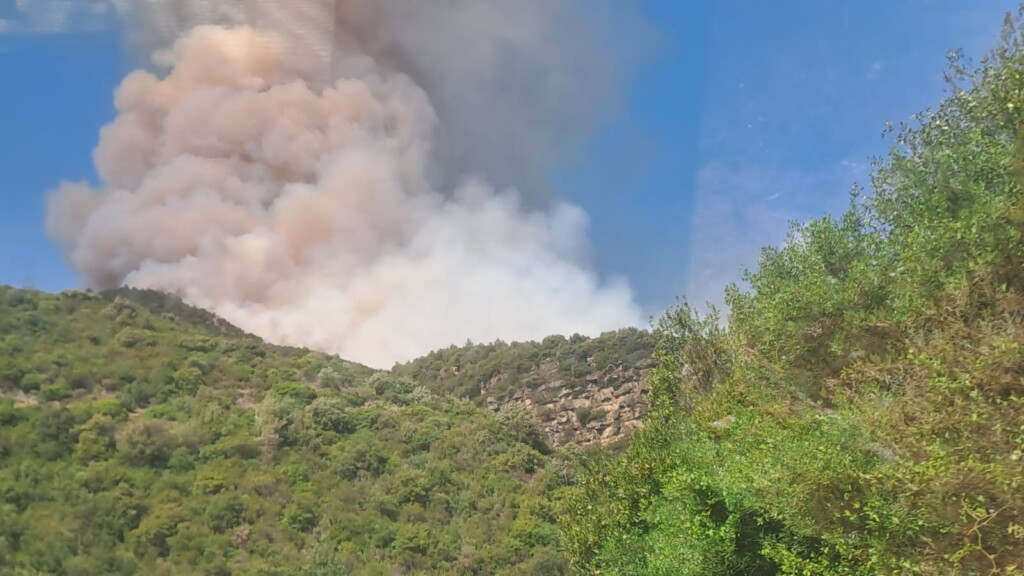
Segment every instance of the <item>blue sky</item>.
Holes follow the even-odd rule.
[[[760,247],[783,240],[788,221],[843,210],[853,181],[867,183],[869,157],[886,151],[880,134],[887,120],[900,121],[942,98],[941,73],[948,50],[960,48],[977,57],[996,40],[1003,14],[1017,3],[1003,0],[749,0],[690,2],[647,0],[644,9],[662,32],[658,50],[627,79],[628,102],[567,164],[553,169],[554,188],[589,212],[596,265],[603,275],[628,277],[646,311],[653,315],[684,293],[692,299],[718,301],[724,283],[738,278],[740,267],[753,265]],[[4,181],[0,211],[0,284],[29,285],[52,291],[77,286],[77,281],[43,231],[45,193],[63,179],[94,179],[91,156],[99,128],[113,117],[112,91],[131,63],[115,30],[53,33],[68,23],[50,12],[30,14],[19,33],[3,32],[19,14],[14,0],[0,0],[0,171]],[[74,16],[89,31],[93,16]]]

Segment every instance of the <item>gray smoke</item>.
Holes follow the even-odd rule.
[[[115,0],[118,9],[132,25],[134,41],[147,51],[167,45],[199,24],[247,25],[285,35],[312,79],[344,77],[370,57],[376,65],[408,76],[427,93],[441,121],[435,132],[431,173],[438,188],[451,189],[468,175],[483,174],[497,189],[513,186],[532,204],[546,203],[544,172],[577,144],[617,100],[619,72],[642,52],[652,31],[642,19],[635,0]]]
[[[587,250],[585,213],[539,192],[544,169],[572,146],[608,102],[596,94],[613,94],[615,70],[602,64],[599,6],[566,0],[421,2],[413,0],[272,1],[120,0],[117,8],[153,53],[158,72],[132,72],[116,92],[117,119],[103,130],[94,157],[104,185],[97,191],[83,184],[65,184],[51,196],[47,228],[91,287],[137,286],[172,291],[274,342],[315,347],[381,367],[456,342],[538,338],[556,332],[594,333],[640,321],[629,288],[623,283],[604,284],[582,265]]]

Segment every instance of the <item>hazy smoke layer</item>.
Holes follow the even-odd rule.
[[[432,173],[478,159],[490,175],[488,153],[512,180],[539,168],[541,160],[527,157],[501,162],[503,121],[496,119],[487,132],[485,106],[457,74],[441,96],[428,92],[399,66],[414,50],[423,63],[432,62],[428,49],[443,33],[394,32],[393,45],[369,49],[356,31],[381,39],[367,31],[410,26],[424,9],[410,1],[374,2],[341,2],[338,20],[321,18],[328,6],[317,1],[289,2],[279,21],[273,13],[286,3],[171,2],[121,7],[130,16],[182,37],[158,58],[169,70],[162,76],[137,71],[125,79],[116,96],[119,117],[103,131],[94,157],[105,187],[65,184],[52,197],[46,226],[90,284],[102,288],[124,284],[173,291],[272,341],[314,347],[380,367],[464,340],[527,339],[558,332],[592,333],[638,322],[638,312],[625,284],[604,285],[578,264],[586,250],[586,216],[576,207],[554,202],[544,210],[525,208],[514,191],[498,192],[478,178],[442,189]],[[478,6],[494,19],[462,24],[465,31],[493,24],[512,46],[526,45],[535,34],[521,21],[499,21],[514,4],[546,26],[548,5],[566,8],[568,2],[496,2],[439,2],[441,12]],[[463,47],[469,78],[493,64],[498,75],[506,56],[487,56],[488,50],[504,51],[484,42]],[[452,148],[435,153],[440,120],[457,117],[446,136],[473,148],[463,154]],[[419,73],[445,86],[443,64]],[[559,138],[538,128],[542,145],[555,146]],[[194,26],[197,22],[221,22],[231,27]],[[484,95],[502,83],[480,84]],[[465,117],[459,115],[461,98],[469,102]]]

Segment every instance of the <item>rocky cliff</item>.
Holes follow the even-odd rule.
[[[590,339],[577,336],[570,338],[550,337],[539,343],[499,343],[442,350],[406,365],[395,367],[395,373],[408,377],[437,391],[472,397],[495,412],[506,402],[520,402],[530,408],[552,444],[613,444],[626,438],[641,425],[641,420],[646,411],[646,376],[655,363],[651,358],[653,342],[649,332],[626,328]]]
[[[553,361],[546,362],[538,367],[536,374],[544,383],[535,389],[520,389],[501,399],[492,395],[487,398],[488,407],[496,411],[503,402],[522,402],[531,409],[551,442],[556,445],[571,443],[586,445],[595,443],[610,444],[626,438],[642,424],[641,420],[646,411],[646,376],[653,364],[652,360],[644,360],[638,366],[626,367],[621,366],[593,372],[581,382],[564,380],[557,370],[558,364]],[[500,388],[500,383],[491,382],[489,387]],[[505,375],[495,377],[500,381]]]

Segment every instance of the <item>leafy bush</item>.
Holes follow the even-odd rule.
[[[496,414],[497,420],[507,434],[516,441],[531,444],[540,440],[541,436],[540,427],[532,412],[523,403],[511,402],[501,406]]]
[[[951,95],[937,110],[918,115],[916,125],[899,129],[891,156],[876,165],[873,197],[856,190],[849,210],[839,218],[823,218],[795,227],[785,247],[764,249],[757,270],[746,274],[750,289],[728,289],[729,327],[722,329],[714,313],[701,317],[685,302],[664,316],[656,331],[658,366],[650,378],[651,410],[645,426],[622,457],[591,462],[577,485],[566,490],[559,505],[564,541],[575,569],[586,574],[790,574],[794,575],[953,574],[1016,574],[1024,564],[1024,499],[1019,480],[1024,476],[1024,387],[1020,376],[1024,370],[1024,250],[1024,38],[1009,18],[1002,44],[972,72],[954,58],[950,70]]]
[[[50,402],[65,400],[71,398],[73,394],[70,388],[65,383],[61,382],[44,387],[39,393],[40,400]]]

